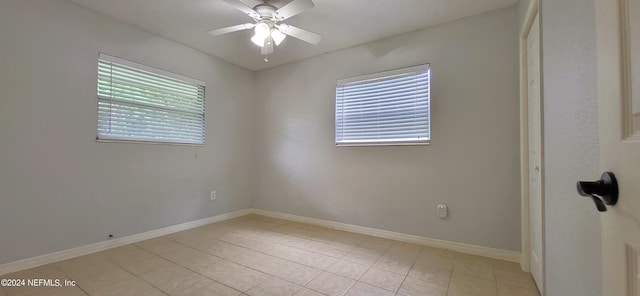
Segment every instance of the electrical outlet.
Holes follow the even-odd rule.
[[[448,215],[448,207],[444,204],[438,204],[437,207],[437,212],[438,216],[442,219],[446,218]]]
[[[216,195],[216,191],[211,191],[210,194],[210,199],[213,201],[217,199]]]

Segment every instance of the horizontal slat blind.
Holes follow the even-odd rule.
[[[204,112],[205,84],[191,79],[105,55],[99,54],[97,91],[98,99],[98,114],[97,135],[98,139],[107,140],[120,140],[193,144],[203,144],[205,135],[204,124]]]
[[[335,137],[336,145],[354,145],[425,144],[430,142],[430,70],[429,65],[422,65],[413,67],[353,78],[338,81],[336,89],[336,108]]]

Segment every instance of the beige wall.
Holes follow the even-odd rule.
[[[527,11],[530,5],[531,0],[519,0],[517,5],[518,15],[518,35],[526,18]]]
[[[186,47],[113,20],[64,1],[54,0],[0,0],[0,264],[104,240],[111,233],[120,237],[250,207],[252,176],[251,135],[254,125],[251,112],[254,101],[253,84],[253,73]],[[207,85],[206,110],[206,143],[203,147],[110,143],[96,143],[97,100],[96,95],[97,63],[98,51],[205,81]],[[218,201],[209,201],[209,192],[217,189]]]
[[[519,123],[518,64],[518,15],[516,6],[507,8],[335,52],[257,73],[258,113],[257,144],[254,151],[258,162],[254,206],[258,208],[465,243],[510,250],[520,250]],[[334,147],[334,118],[335,84],[338,79],[414,65],[431,62],[432,76],[432,142],[431,146]],[[437,203],[449,204],[450,217],[443,221],[436,216]]]

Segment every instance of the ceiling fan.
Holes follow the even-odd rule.
[[[314,3],[310,0],[294,0],[280,8],[270,4],[268,0],[251,8],[239,0],[223,0],[246,14],[253,19],[256,23],[246,23],[213,30],[207,33],[217,36],[238,31],[254,29],[256,34],[250,39],[253,43],[261,47],[261,54],[265,56],[265,62],[269,62],[266,56],[274,51],[274,44],[277,46],[285,39],[287,35],[315,45],[321,40],[321,36],[315,33],[304,30],[297,27],[285,24],[280,22],[314,7]]]

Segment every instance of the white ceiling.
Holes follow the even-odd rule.
[[[208,34],[209,30],[253,21],[248,16],[221,0],[69,0],[78,4],[127,23],[135,25],[145,30],[205,52],[250,70],[261,70],[364,43],[508,6],[517,2],[517,0],[314,0],[315,7],[285,21],[289,24],[320,34],[323,38],[318,45],[311,45],[299,40],[289,37],[269,56],[269,62],[265,63],[258,47],[250,42],[252,31],[243,31],[215,37]],[[272,0],[271,3],[279,8],[291,0]],[[258,0],[241,0],[251,7],[262,2]]]

